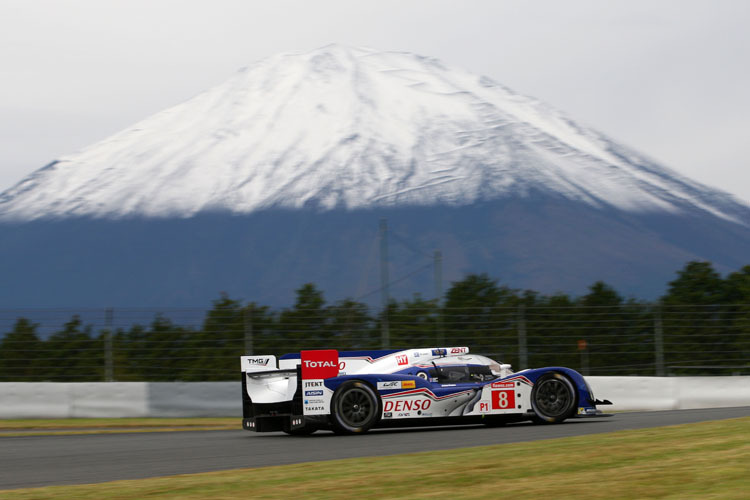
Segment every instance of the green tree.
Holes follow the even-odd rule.
[[[69,321],[64,324],[62,330],[56,332],[43,342],[44,371],[46,378],[55,381],[102,381],[104,357],[102,349],[103,345],[99,340],[92,338],[92,329],[90,325],[84,327],[79,316],[75,315]]]
[[[43,344],[38,337],[36,331],[39,325],[32,322],[25,318],[18,318],[13,327],[12,331],[6,334],[0,344],[0,381],[35,381],[44,380],[44,372],[38,369],[40,362],[40,350]]]
[[[331,337],[324,297],[322,292],[318,290],[314,284],[308,282],[296,291],[296,301],[293,309],[286,309],[281,313],[279,321],[279,340],[285,352],[297,352],[304,349],[318,349],[330,347]]]

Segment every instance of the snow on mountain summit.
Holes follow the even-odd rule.
[[[593,205],[631,211],[678,212],[690,206],[739,223],[747,208],[729,195],[690,181],[591,130],[577,125],[550,106],[513,92],[487,78],[446,66],[434,59],[410,54],[331,45],[305,53],[275,55],[240,71],[229,80],[181,104],[155,114],[125,130],[73,154],[65,155],[0,195],[0,219],[27,220],[48,217],[188,217],[207,210],[244,214],[271,207],[331,209],[398,205],[469,204],[482,200],[544,192]]]

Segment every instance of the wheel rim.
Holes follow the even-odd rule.
[[[545,415],[551,417],[557,417],[566,413],[569,409],[572,402],[572,396],[568,387],[564,382],[556,378],[552,378],[542,382],[538,387],[535,399],[537,405],[540,411]]]
[[[369,394],[364,390],[360,388],[352,388],[341,396],[338,407],[340,416],[344,424],[353,427],[360,427],[367,422],[372,414],[373,403]]]

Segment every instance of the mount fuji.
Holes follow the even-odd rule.
[[[0,306],[204,305],[221,292],[271,305],[288,304],[296,287],[312,280],[332,298],[359,297],[378,286],[375,250],[379,218],[387,218],[392,232],[391,277],[413,275],[393,287],[394,295],[432,294],[431,272],[412,272],[424,268],[433,249],[443,250],[446,280],[460,279],[466,272],[486,272],[512,287],[581,293],[596,280],[605,280],[623,293],[653,299],[687,260],[710,260],[723,272],[748,264],[750,252],[750,207],[728,194],[696,183],[591,129],[583,127],[550,106],[514,92],[493,81],[418,55],[332,45],[308,52],[273,56],[241,70],[226,82],[86,148],[55,160],[0,195],[0,275],[5,276]]]

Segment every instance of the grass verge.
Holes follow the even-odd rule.
[[[371,458],[341,460],[116,482],[88,485],[0,491],[0,497],[8,500],[38,498],[73,499],[131,499],[152,498],[167,499],[302,498],[501,498],[513,496],[528,498],[579,498],[594,499],[649,498],[671,499],[698,498],[745,499],[750,487],[750,418],[728,420],[543,441]],[[357,445],[357,437],[352,437],[352,447]],[[513,432],[510,427],[496,432]]]
[[[167,431],[208,430],[241,430],[241,418],[234,418],[94,418],[66,419],[34,419],[0,420],[0,436],[13,436],[96,433],[133,432]]]

